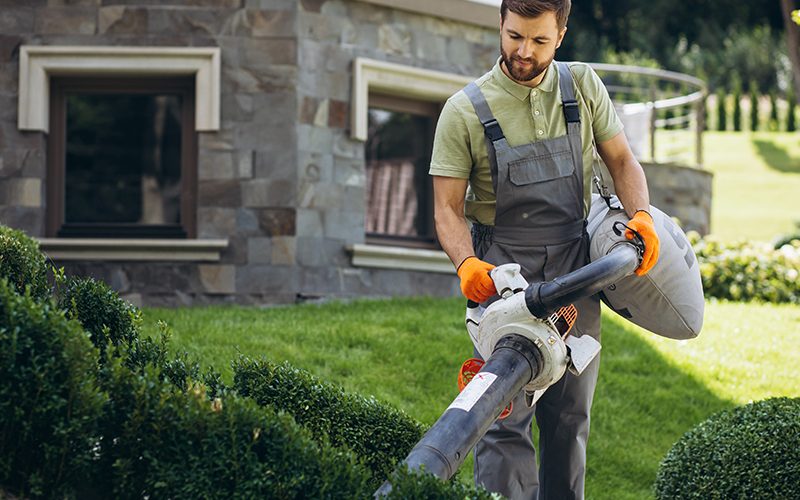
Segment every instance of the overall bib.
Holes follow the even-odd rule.
[[[495,226],[472,225],[473,246],[477,257],[495,265],[513,262],[520,264],[525,278],[530,282],[550,280],[570,272],[588,263],[588,238],[584,213],[582,144],[580,132],[580,118],[571,74],[566,64],[556,63],[567,131],[567,135],[513,147],[508,144],[482,93],[474,82],[465,88],[485,131],[496,201]],[[532,409],[527,407],[522,393],[515,398],[512,414],[505,419],[496,421],[475,448],[474,474],[476,483],[513,499],[558,499],[583,498],[586,454],[590,409],[599,367],[599,355],[579,377],[568,371],[561,380],[549,388]],[[571,335],[590,335],[599,340],[600,326],[599,298],[595,296],[575,303],[579,315]],[[537,459],[531,436],[531,425],[534,414],[540,431],[540,464],[537,474]]]

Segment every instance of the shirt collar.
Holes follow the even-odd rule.
[[[498,59],[492,70],[492,76],[504,90],[516,98],[522,101],[528,98],[532,88],[519,84],[508,77],[501,68],[500,64],[501,58]],[[543,79],[535,89],[545,92],[551,92],[555,85],[556,71],[555,66],[555,62],[551,62],[546,71]]]

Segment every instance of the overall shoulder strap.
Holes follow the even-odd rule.
[[[464,92],[470,100],[483,127],[485,136],[488,156],[494,192],[497,193],[497,176],[498,169],[495,143],[501,141],[505,141],[505,137],[502,129],[492,113],[486,100],[482,92],[475,82],[472,82],[464,88]]]
[[[574,79],[567,63],[561,62],[556,62],[559,75],[559,86],[561,94],[564,115],[567,123],[567,128],[568,134],[577,133],[580,137],[580,112],[576,97]],[[609,208],[619,208],[611,206],[611,195],[603,178],[602,173],[597,167],[596,162],[597,151],[592,139],[593,155],[595,159],[592,163],[593,179],[598,193],[602,197]]]
[[[464,88],[465,93],[470,100],[475,110],[479,120],[483,126],[486,137],[493,143],[504,138],[504,134],[499,124],[493,115],[483,94],[475,82],[472,82]]]

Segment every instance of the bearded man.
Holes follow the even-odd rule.
[[[493,69],[447,100],[437,126],[430,170],[434,186],[435,223],[439,241],[457,269],[463,294],[471,301],[486,304],[496,299],[496,290],[488,272],[496,265],[512,262],[521,264],[523,275],[529,282],[551,280],[589,263],[586,218],[589,209],[594,144],[612,176],[617,194],[631,220],[627,226],[641,235],[646,249],[637,274],[644,274],[657,262],[659,242],[649,212],[649,197],[644,172],[632,153],[605,87],[590,67],[584,64],[553,62],[566,33],[571,0],[503,0],[500,9],[500,56]],[[568,371],[531,409],[525,406],[523,393],[515,398],[511,415],[495,423],[474,450],[475,483],[513,499],[583,499],[590,411],[599,365],[599,357],[578,377]],[[579,315],[571,335],[600,337],[600,302],[596,296],[576,302]],[[530,433],[534,415],[539,429],[539,463]]]

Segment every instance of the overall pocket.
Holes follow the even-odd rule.
[[[519,186],[544,182],[570,176],[574,174],[574,166],[571,160],[571,152],[568,150],[536,156],[527,157],[512,161],[508,163],[509,178],[512,184]]]

